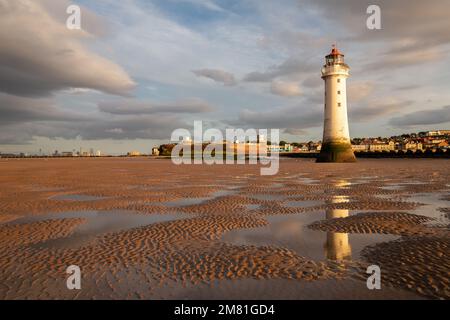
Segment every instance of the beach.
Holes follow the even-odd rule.
[[[145,157],[88,158],[0,159],[0,299],[450,299],[450,161],[435,159],[362,159],[350,164],[328,163],[316,164],[313,159],[281,159],[278,175],[260,176],[260,165],[174,165],[170,160]],[[381,268],[381,290],[369,290],[366,285],[367,269],[372,264]],[[81,273],[81,290],[68,290],[66,268],[71,265],[79,266]]]

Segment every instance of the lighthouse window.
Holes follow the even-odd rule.
[[[341,103],[338,103],[338,107],[341,107]]]
[[[341,94],[341,91],[336,92],[339,94]]]
[[[337,82],[340,83],[340,79],[338,77]]]

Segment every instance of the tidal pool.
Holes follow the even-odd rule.
[[[87,221],[76,228],[72,235],[67,237],[49,240],[38,244],[35,246],[50,248],[75,248],[80,247],[94,241],[96,237],[103,234],[122,231],[152,224],[187,218],[187,215],[177,214],[140,214],[123,210],[112,210],[110,211],[74,211],[27,217],[21,218],[10,222],[10,224],[24,224],[47,220],[85,218]]]

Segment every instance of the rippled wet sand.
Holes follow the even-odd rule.
[[[450,260],[449,256],[450,166],[448,160],[408,159],[361,160],[355,164],[317,164],[308,159],[281,159],[279,174],[272,176],[260,176],[258,165],[175,166],[169,160],[118,158],[100,159],[52,159],[0,160],[0,298],[13,299],[31,298],[46,299],[166,299],[175,298],[268,299],[330,299],[334,298],[393,299],[450,298]],[[367,290],[365,268],[372,264],[380,265],[382,272],[382,291]],[[66,267],[77,264],[82,270],[82,289],[71,291],[66,288]]]

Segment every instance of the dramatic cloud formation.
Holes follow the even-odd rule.
[[[450,106],[445,106],[438,109],[423,111],[418,111],[404,115],[399,117],[393,117],[388,123],[394,126],[411,126],[420,125],[441,124],[450,122]]]
[[[188,128],[192,125],[186,122],[181,115],[209,112],[214,109],[201,99],[189,99],[177,102],[164,104],[151,104],[147,102],[130,99],[99,103],[98,107],[100,111],[110,115],[104,118],[101,113],[93,113],[86,115],[72,112],[62,108],[51,98],[42,98],[38,99],[25,97],[21,97],[0,93],[0,144],[23,144],[30,143],[34,137],[47,137],[53,139],[71,139],[80,138],[85,140],[106,139],[118,140],[139,139],[163,139],[168,138],[173,130],[181,127]]]
[[[221,83],[226,86],[231,86],[236,85],[236,81],[234,75],[228,72],[222,70],[214,69],[201,69],[199,70],[194,70],[193,73],[198,76],[201,77],[205,77],[213,80],[217,82]]]
[[[137,117],[133,116],[109,119],[95,118],[90,120],[73,122],[71,121],[51,122],[23,122],[0,126],[0,144],[24,144],[32,142],[35,137],[47,137],[53,139],[71,139],[96,140],[100,139],[119,140],[148,139],[166,139],[174,129],[181,128],[189,128],[189,125],[184,122],[174,115],[162,115],[157,117],[145,116]]]
[[[50,15],[45,6],[53,4],[49,1],[19,0],[12,1],[2,0],[0,4],[0,90],[12,94],[24,96],[45,96],[57,90],[72,88],[89,88],[109,93],[123,95],[128,93],[133,88],[134,83],[123,69],[116,64],[90,51],[82,44],[81,40],[92,38],[92,34],[87,33],[87,31],[75,31],[67,29],[64,23],[58,21]],[[66,10],[60,12],[61,16],[67,18]]]
[[[98,106],[100,111],[108,113],[122,115],[133,114],[137,115],[144,114],[167,113],[203,113],[212,111],[214,108],[205,101],[195,98],[181,100],[170,103],[157,103],[146,101],[139,101],[131,99],[107,102],[100,102]]]
[[[450,57],[450,21],[445,0],[378,0],[374,3],[370,0],[287,0],[280,2],[268,0],[225,1],[213,0],[141,0],[125,1],[103,0],[0,0],[0,151],[14,151],[71,148],[72,144],[87,145],[98,138],[111,149],[99,147],[106,152],[123,152],[167,141],[173,128],[192,126],[193,120],[201,120],[218,128],[229,126],[282,129],[282,138],[295,141],[320,140],[322,135],[323,111],[323,82],[320,71],[332,43],[337,42],[351,68],[348,83],[348,107],[351,136],[400,134],[406,131],[432,130],[448,123],[449,108],[435,109],[450,104],[448,61]],[[82,9],[82,30],[68,30],[65,26],[68,4],[79,4]],[[368,4],[378,4],[381,8],[382,30],[369,30],[366,26]]]
[[[352,41],[382,43],[376,51],[382,55],[380,62],[368,62],[368,66],[372,69],[391,69],[395,67],[401,67],[434,61],[442,58],[445,50],[442,46],[449,44],[450,40],[450,22],[444,2],[440,0],[419,1],[401,0],[380,0],[375,3],[381,8],[382,30],[375,32],[365,27],[367,17],[364,13],[370,4],[376,4],[370,0],[299,0],[300,5],[312,6],[324,16],[330,27],[336,27],[342,32],[349,33],[348,40]]]
[[[35,99],[23,97],[19,97],[6,94],[0,92],[0,124],[2,125],[19,122],[38,121],[86,121],[88,118],[79,114],[65,111],[57,107],[52,99]]]
[[[130,139],[166,139],[170,136],[172,131],[178,128],[190,127],[176,115],[158,115],[158,117],[148,116],[142,116],[138,117],[134,116],[115,118],[108,120],[103,120],[87,123],[81,126],[73,126],[73,130],[79,130],[78,135],[84,139],[90,140],[101,139],[115,139],[119,140]]]

